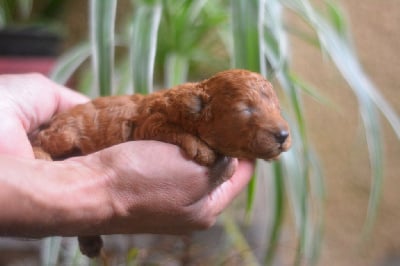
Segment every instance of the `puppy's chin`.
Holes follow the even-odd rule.
[[[288,139],[280,146],[281,152],[285,152],[289,150],[291,146],[291,140],[290,138]]]
[[[260,159],[262,159],[268,162],[275,161],[279,159],[281,154],[280,152],[279,154],[272,156],[265,156]]]
[[[259,156],[258,157],[266,161],[274,161],[279,159],[281,155],[281,153],[286,151],[288,149],[284,149],[282,146],[278,146],[271,149],[266,152],[263,153]]]
[[[263,158],[264,161],[270,162],[274,161],[279,160],[279,159],[281,155],[282,154],[279,154],[274,157],[270,158]]]

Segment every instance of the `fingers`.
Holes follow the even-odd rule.
[[[254,169],[254,162],[242,160],[238,162],[235,172],[232,177],[226,180],[195,204],[190,207],[192,207],[191,211],[193,216],[191,220],[192,220],[198,230],[206,229],[212,226],[215,222],[217,217],[233,200],[246,186],[250,180]]]
[[[55,83],[53,83],[55,89],[56,97],[56,108],[55,113],[65,111],[69,109],[78,104],[80,104],[85,103],[89,101],[89,98],[81,94],[70,89],[68,89]]]
[[[209,194],[206,203],[207,207],[213,215],[217,215],[221,213],[246,186],[250,180],[254,171],[254,162],[250,161],[242,160],[238,164],[235,172],[232,177],[221,184]]]
[[[32,88],[26,88],[35,91],[28,96],[30,96],[20,107],[21,110],[30,108],[33,112],[29,113],[32,115],[29,118],[30,125],[29,129],[32,131],[44,123],[45,123],[53,116],[57,113],[67,110],[78,104],[89,102],[89,98],[79,93],[60,85],[41,75],[37,74],[27,74],[27,79],[31,78],[33,83]]]
[[[31,146],[26,134],[33,133],[39,126],[46,122],[56,113],[68,109],[77,104],[87,102],[88,98],[55,83],[46,77],[40,74],[19,74],[17,75],[2,75],[0,78],[0,97],[2,100],[0,103],[0,119],[2,122],[0,126],[0,152],[8,154],[17,155],[32,158],[33,154]]]
[[[215,185],[215,187],[228,179],[232,176],[235,171],[238,164],[237,158],[233,158],[225,156],[219,156],[215,162],[210,168],[209,175],[212,181]]]
[[[0,109],[7,111],[7,115],[17,119],[23,126],[28,133],[34,130],[42,124],[48,121],[55,113],[66,110],[77,104],[86,102],[90,99],[82,95],[57,84],[41,74],[20,74],[18,75],[2,75],[0,78],[0,96],[4,101],[0,105]]]
[[[0,118],[2,121],[0,125],[0,153],[3,154],[13,155],[20,156],[27,158],[34,158],[32,148],[26,134],[24,127],[20,123],[16,123],[12,117],[8,116],[2,117],[0,114]]]

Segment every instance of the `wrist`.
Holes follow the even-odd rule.
[[[101,224],[105,224],[112,213],[105,187],[106,177],[100,170],[89,167],[84,159],[68,160],[61,162],[54,162],[26,159],[16,157],[0,155],[0,193],[0,235],[27,237],[41,237],[53,235],[67,236],[92,234],[98,232]]]

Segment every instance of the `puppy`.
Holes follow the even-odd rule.
[[[79,105],[66,112],[58,114],[46,125],[40,131],[32,141],[36,158],[57,160],[77,155],[85,155],[122,142],[133,140],[157,140],[180,146],[187,157],[202,165],[214,168],[218,158],[234,157],[250,159],[260,158],[266,160],[275,159],[290,147],[291,139],[288,125],[281,115],[280,106],[276,95],[270,83],[259,74],[245,70],[236,69],[221,72],[208,79],[197,83],[186,83],[167,90],[162,90],[146,96],[142,95],[114,96],[102,97],[85,104]],[[100,237],[79,237],[81,252],[90,257],[98,256],[102,245]]]

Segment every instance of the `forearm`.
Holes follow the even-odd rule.
[[[99,172],[86,166],[79,161],[52,162],[24,159],[0,155],[0,235],[6,236],[39,237],[54,235],[74,235],[84,233],[90,233],[96,230],[94,223],[105,220],[111,211],[109,207],[108,197],[104,189],[105,176],[98,175]]]

